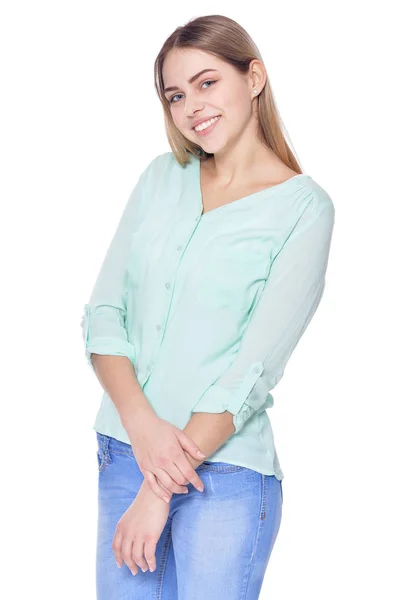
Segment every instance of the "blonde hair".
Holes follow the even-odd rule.
[[[254,42],[245,29],[232,19],[221,15],[207,15],[190,20],[183,26],[179,26],[166,40],[156,58],[154,65],[155,88],[163,107],[167,138],[178,163],[183,166],[190,161],[189,154],[194,154],[205,160],[213,155],[205,152],[200,146],[189,140],[178,130],[173,121],[170,110],[170,105],[164,95],[164,84],[162,74],[163,64],[168,52],[174,48],[185,49],[198,49],[214,55],[233,66],[242,74],[247,74],[250,62],[254,59],[262,60],[261,55]],[[287,142],[283,131],[284,127],[278,112],[272,91],[269,77],[267,77],[266,84],[257,97],[258,106],[259,138],[264,145],[269,148],[289,167],[300,174],[302,170]]]

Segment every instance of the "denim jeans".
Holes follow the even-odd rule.
[[[204,484],[204,492],[199,492],[191,483],[187,484],[189,494],[173,494],[170,504],[169,515],[156,548],[156,568],[154,572],[139,570],[134,577],[126,564],[118,569],[112,547],[112,543],[118,521],[133,501],[144,478],[135,459],[131,446],[112,437],[96,432],[98,443],[98,521],[96,567],[97,600],[258,600],[266,568],[279,530],[282,513],[282,482],[273,475],[266,475],[247,468],[226,463],[205,461],[195,469]]]

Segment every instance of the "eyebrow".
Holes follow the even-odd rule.
[[[210,71],[214,72],[217,70],[206,68],[208,69],[204,69],[190,78],[188,81],[189,84],[193,83],[193,82],[203,74]],[[178,90],[179,88],[175,86],[170,86],[172,87],[165,88],[164,92],[165,94],[170,91]]]

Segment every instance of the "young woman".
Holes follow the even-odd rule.
[[[164,110],[167,134],[172,151],[157,155],[143,171],[129,199],[103,263],[82,321],[87,359],[105,391],[94,426],[98,441],[99,491],[96,581],[98,600],[161,598],[167,600],[256,600],[259,596],[266,567],[280,527],[282,511],[282,475],[267,410],[274,404],[271,391],[281,379],[288,360],[316,310],[323,293],[335,212],[330,196],[309,175],[303,174],[285,139],[265,68],[254,42],[236,22],[222,15],[200,17],[175,30],[164,44],[155,62],[155,85]]]

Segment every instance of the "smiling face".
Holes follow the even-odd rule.
[[[165,98],[169,103],[171,115],[175,125],[185,137],[199,146],[208,153],[214,154],[234,143],[254,119],[252,112],[251,94],[253,95],[253,82],[249,77],[238,72],[233,66],[206,52],[195,49],[173,49],[166,56],[163,67],[163,78],[165,89]],[[200,131],[196,131],[193,127],[196,121],[206,121],[217,116],[216,121]]]

